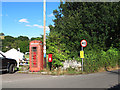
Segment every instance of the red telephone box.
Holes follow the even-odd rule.
[[[32,71],[37,72],[43,69],[43,48],[42,41],[34,40],[35,41],[32,41],[30,42],[29,53],[30,51],[29,55],[30,53],[29,57],[30,63],[29,62],[30,70],[30,71],[34,72]]]

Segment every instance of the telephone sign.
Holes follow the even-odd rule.
[[[82,40],[81,42],[81,46],[84,47],[88,46],[87,45],[87,41],[86,40]]]

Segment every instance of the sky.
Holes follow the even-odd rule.
[[[43,35],[43,2],[2,2],[2,12],[0,16],[1,18],[2,16],[2,31],[5,35],[9,35],[15,37],[22,36],[26,36],[30,38],[35,37],[40,37],[40,35]],[[47,33],[51,32],[49,31],[49,27],[47,26],[52,25],[54,25],[54,22],[51,20],[55,19],[54,15],[53,14],[53,10],[58,9],[58,7],[60,3],[58,2],[46,2],[46,33]]]

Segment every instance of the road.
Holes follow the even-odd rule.
[[[57,76],[47,75],[31,74],[21,74],[17,73],[13,74],[3,74],[2,77],[2,88],[109,88],[118,84],[118,77],[119,73],[117,69],[116,71],[103,72],[97,73],[88,74],[80,75],[67,75]]]

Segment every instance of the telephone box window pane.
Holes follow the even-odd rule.
[[[35,52],[37,51],[37,47],[32,47],[32,51]]]
[[[32,47],[32,67],[37,67],[37,47]]]

